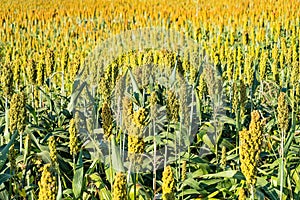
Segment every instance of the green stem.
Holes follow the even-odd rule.
[[[284,173],[284,134],[285,136],[284,131],[281,131],[281,165],[280,180],[280,200],[284,199],[283,198],[283,189]]]
[[[153,197],[154,195],[153,200],[157,199],[156,198],[156,158],[157,160],[156,156],[157,152],[156,153],[157,149],[156,139],[155,124],[155,119],[153,119],[152,122],[153,129],[153,133],[154,139],[153,138],[154,144],[154,148],[153,163]]]

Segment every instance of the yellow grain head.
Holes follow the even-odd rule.
[[[278,122],[278,126],[280,130],[286,132],[288,130],[289,120],[289,111],[287,102],[285,96],[287,95],[283,92],[280,92],[278,99],[278,103],[277,112],[278,112],[277,116]]]
[[[244,187],[241,187],[239,190],[239,195],[238,200],[246,200],[247,198],[246,193]]]
[[[104,102],[102,106],[102,110],[101,114],[102,120],[102,125],[104,133],[104,138],[107,140],[109,140],[111,135],[112,135],[113,122],[113,118],[109,104],[106,102]]]
[[[150,95],[149,103],[150,107],[150,111],[151,119],[155,119],[157,115],[157,103],[158,99],[157,95],[155,91],[152,91]]]
[[[162,183],[163,181],[162,188],[162,199],[165,200],[175,200],[175,194],[174,196],[175,186],[175,182],[174,177],[171,166],[166,166],[163,172]]]
[[[26,101],[24,93],[15,93],[12,97],[10,105],[9,116],[9,127],[11,132],[17,130],[19,133],[20,134],[24,132],[26,125]]]
[[[181,179],[183,182],[186,178],[187,168],[187,162],[185,161],[183,161],[182,166],[182,170]]]
[[[6,63],[1,66],[0,64],[1,70],[1,83],[4,97],[8,99],[10,99],[13,92],[13,77],[12,64],[10,63]]]
[[[226,148],[224,145],[222,148],[221,164],[221,165],[224,169],[226,166]]]
[[[251,120],[249,128],[249,130],[242,130],[239,135],[240,137],[240,158],[241,168],[242,172],[246,178],[246,183],[250,185],[255,185],[256,181],[257,166],[259,158],[259,155],[261,151],[262,139],[262,129],[260,119],[260,115],[258,111],[254,110],[251,114]]]
[[[172,90],[168,90],[167,93],[167,103],[166,101],[167,106],[166,107],[167,111],[167,115],[168,119],[172,122],[178,122],[179,106],[179,102],[174,91]]]
[[[31,59],[27,61],[29,62],[27,64],[28,70],[28,75],[27,73],[28,80],[31,85],[35,85],[37,80],[37,72],[36,61],[32,59]]]
[[[56,143],[54,135],[53,137],[52,135],[49,139],[49,140],[48,144],[50,157],[52,165],[55,165],[53,164],[57,163],[57,154]]]
[[[268,52],[264,50],[262,50],[262,51],[259,64],[259,69],[260,79],[261,81],[264,80],[266,72],[266,67],[268,56]]]
[[[57,182],[56,178],[51,170],[51,165],[49,164],[45,164],[42,171],[41,179],[38,184],[39,185],[39,189],[38,200],[55,200],[57,195],[57,191],[58,187],[57,186]]]
[[[114,179],[113,189],[112,198],[114,200],[127,200],[127,183],[125,174],[124,174],[121,172],[117,172],[117,173]]]
[[[73,117],[70,121],[69,126],[69,140],[70,154],[72,155],[76,155],[76,152],[77,154],[79,148],[78,147],[78,140],[77,136],[78,137],[75,120]]]
[[[141,107],[142,108],[140,108],[136,111],[133,113],[133,121],[135,125],[139,128],[143,128],[146,124],[146,120],[147,114],[146,109]]]
[[[131,99],[127,96],[125,96],[122,101],[123,112],[122,113],[122,121],[123,125],[128,132],[129,130],[132,122],[133,116],[133,107]]]

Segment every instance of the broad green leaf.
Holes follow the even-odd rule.
[[[61,200],[62,198],[62,187],[60,175],[58,175],[58,189],[57,193],[56,200]]]
[[[133,74],[132,73],[130,69],[128,69],[130,75],[132,87],[133,87],[133,92],[138,94],[140,98],[142,98],[142,94],[138,86],[138,84],[135,79]],[[139,100],[139,103],[143,102],[140,100],[142,99],[137,99]]]
[[[9,180],[12,176],[12,175],[5,173],[4,174],[0,174],[0,185],[5,182]]]
[[[240,180],[245,180],[245,178],[243,174],[239,171],[235,170],[228,170],[230,171],[225,171],[213,174],[209,174],[200,176],[200,178],[234,178]]]
[[[116,145],[116,141],[114,136],[113,135],[111,139],[112,155],[112,165],[115,170],[121,172],[125,172],[125,171],[122,160],[121,159],[119,151],[119,147]]]
[[[199,182],[198,182],[192,178],[189,178],[185,180],[184,181],[181,187],[183,190],[183,187],[188,186],[192,187],[192,188],[197,190],[201,190],[201,188],[199,186]]]
[[[83,168],[82,151],[82,148],[79,154],[78,161],[77,160],[76,166],[74,170],[74,175],[72,185],[72,189],[74,194],[76,198],[79,198],[81,196],[83,185],[83,177],[84,173]]]
[[[176,80],[176,74],[177,66],[177,62],[176,60],[175,66],[172,71],[171,75],[170,76],[170,80],[169,78],[170,82],[170,86],[172,87],[174,84]]]

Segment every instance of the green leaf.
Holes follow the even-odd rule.
[[[106,186],[102,181],[101,186],[99,189],[99,192],[98,192],[100,199],[112,199],[112,197],[111,193],[107,188]]]
[[[4,184],[1,184],[0,187],[0,199],[3,200],[10,200],[8,199],[9,195],[8,192]]]
[[[134,77],[130,69],[128,69],[130,75],[132,87],[133,87],[133,93],[137,93],[140,98],[141,98],[142,96],[142,94]],[[141,99],[139,99],[140,104],[142,102]]]
[[[73,179],[72,185],[72,189],[74,194],[76,198],[79,198],[81,196],[83,185],[83,166],[82,153],[82,149],[81,149],[78,160],[76,166]]]
[[[225,171],[213,174],[209,174],[200,176],[202,178],[234,178],[240,180],[245,180],[245,178],[243,174],[239,171],[235,170],[228,170],[230,171]]]
[[[185,180],[184,181],[181,187],[182,188],[185,186],[189,186],[193,188],[193,189],[200,190],[202,189],[199,187],[199,183],[195,180],[193,178],[189,178]]]
[[[62,190],[61,179],[59,175],[58,178],[58,191],[57,195],[56,200],[61,200],[62,198]]]
[[[124,166],[119,153],[119,149],[116,144],[116,141],[114,136],[113,135],[111,139],[112,155],[112,165],[115,170],[121,172],[125,172]]]
[[[0,174],[0,185],[5,182],[9,180],[12,176],[12,175],[5,173],[4,174]]]
[[[170,79],[170,85],[172,88],[172,84],[173,86],[176,80],[176,74],[177,66],[177,62],[176,60],[175,66],[172,72],[169,81]]]

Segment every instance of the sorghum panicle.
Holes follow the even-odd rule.
[[[1,71],[1,79],[3,94],[5,98],[10,99],[11,96],[13,92],[13,87],[12,89],[13,83],[13,74],[12,67],[11,63],[6,63],[2,66],[1,64],[0,67],[2,68]]]
[[[133,121],[137,127],[142,128],[146,125],[146,118],[147,116],[146,109],[141,107],[142,108],[140,108],[136,111],[133,113]]]
[[[106,102],[104,102],[102,106],[102,112],[101,114],[103,126],[104,134],[105,139],[108,140],[112,134],[113,119],[110,107],[108,103]]]
[[[75,156],[78,151],[78,143],[77,132],[76,127],[75,120],[73,117],[70,121],[69,132],[69,140],[70,154]]]
[[[131,99],[129,97],[125,96],[122,102],[123,110],[122,117],[123,125],[128,132],[129,130],[132,122],[133,114],[133,107]]]
[[[168,91],[167,92],[167,115],[168,119],[172,122],[178,122],[179,106],[179,102],[174,91],[170,90]]]
[[[256,182],[256,174],[257,170],[256,170],[259,158],[259,155],[261,151],[262,139],[262,129],[260,119],[260,115],[258,111],[254,110],[251,114],[251,120],[249,130],[242,130],[239,135],[240,137],[240,155],[241,169],[243,173],[246,178],[246,183],[250,185],[254,185]]]
[[[126,177],[122,172],[118,172],[115,177],[114,179],[113,190],[113,195],[112,193],[113,200],[127,200],[127,186]]]
[[[284,92],[280,92],[278,99],[278,105],[277,109],[278,115],[277,117],[278,121],[278,127],[283,131],[287,131],[288,129],[289,121],[289,117],[288,119],[289,112],[287,102],[285,98],[286,94]]]
[[[165,200],[175,200],[174,192],[175,188],[175,182],[171,166],[166,166],[166,167],[163,172],[162,183],[163,181],[162,188],[162,199]]]
[[[53,137],[52,135],[49,139],[48,145],[49,149],[50,159],[51,159],[51,163],[54,164],[57,162],[57,154],[56,143],[54,135]]]
[[[45,164],[47,165],[44,165],[40,182],[38,183],[39,187],[39,191],[38,200],[56,200],[57,190],[56,178],[50,170],[51,166],[50,164]]]
[[[186,178],[187,168],[187,162],[185,161],[183,161],[182,166],[182,170],[181,179],[183,182]]]
[[[15,93],[12,97],[10,106],[9,115],[9,127],[11,132],[18,130],[19,134],[23,133],[25,129],[26,125],[26,101],[24,93]]]

